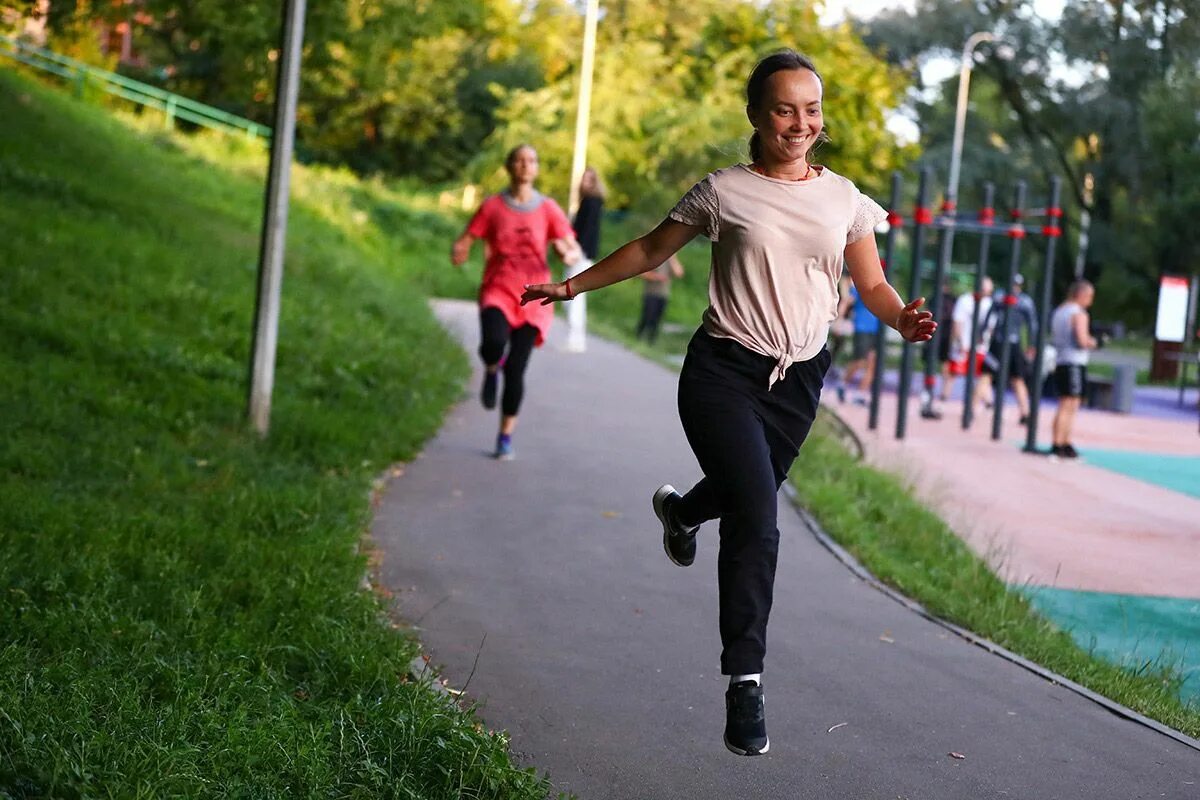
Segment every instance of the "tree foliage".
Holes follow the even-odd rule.
[[[1086,209],[1093,221],[1085,273],[1100,283],[1097,302],[1102,314],[1120,314],[1133,323],[1146,323],[1153,315],[1153,292],[1160,273],[1195,273],[1200,240],[1200,226],[1185,223],[1195,215],[1200,176],[1197,170],[1196,69],[1200,61],[1200,4],[1195,0],[1068,0],[1058,21],[1037,17],[1031,0],[919,0],[913,12],[895,10],[856,25],[866,40],[915,77],[929,59],[949,56],[957,62],[963,42],[973,31],[993,31],[1016,51],[1012,59],[999,58],[996,49],[982,48],[973,79],[961,184],[967,194],[982,181],[1024,174],[1039,179],[1054,174],[1063,177],[1069,217],[1075,224]],[[939,87],[920,87],[925,92],[914,101],[922,133],[921,142],[932,164],[947,163],[958,75]],[[1075,261],[1076,239],[1072,235],[1063,240],[1063,268]]]
[[[308,4],[296,143],[302,157],[348,164],[362,172],[382,171],[439,180],[470,178],[496,184],[504,150],[526,140],[541,150],[545,188],[565,196],[573,147],[583,23],[582,4],[571,0],[330,0]],[[614,191],[614,203],[660,204],[711,169],[743,158],[748,127],[744,116],[743,81],[757,58],[773,48],[790,45],[811,55],[825,74],[828,124],[833,141],[822,155],[833,167],[872,188],[881,188],[887,172],[907,155],[884,126],[884,114],[903,99],[903,73],[885,66],[848,28],[822,29],[809,3],[750,0],[605,0],[599,28],[589,155]],[[132,26],[137,61],[121,66],[136,77],[269,124],[282,4],[277,0],[142,0],[132,4],[79,0],[53,0],[51,27],[62,39],[96,23]]]
[[[811,5],[792,3],[763,3],[708,0],[649,2],[628,1],[611,3],[599,29],[590,123],[589,160],[613,185],[616,203],[658,208],[712,169],[744,159],[749,128],[745,115],[744,82],[759,56],[787,45],[812,56],[825,80],[826,124],[833,140],[819,157],[869,189],[882,189],[888,172],[909,156],[885,127],[885,113],[901,104],[906,81],[900,71],[887,67],[846,28],[822,28]],[[527,140],[539,145],[549,188],[565,193],[573,150],[578,74],[573,70],[537,89],[505,90],[499,114],[501,122],[472,166],[473,175],[501,180],[495,170],[505,149]]]

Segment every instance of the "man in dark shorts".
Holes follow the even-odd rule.
[[[1013,389],[1022,425],[1028,424],[1029,406],[1027,383],[1030,378],[1029,360],[1036,340],[1038,320],[1036,308],[1031,297],[1023,291],[1024,278],[1018,273],[1008,293],[997,292],[989,312],[988,325],[994,325],[992,341],[983,366],[984,375],[979,385],[980,394],[975,397],[987,397],[986,391],[993,386],[1000,371],[1004,340],[1007,329],[1009,340],[1009,354],[1007,371],[1009,386]],[[1023,326],[1027,333],[1027,346],[1023,350],[1021,332]],[[1010,326],[1005,315],[1015,314]]]
[[[1097,346],[1098,342],[1090,333],[1088,309],[1094,300],[1094,286],[1086,280],[1078,280],[1069,287],[1066,301],[1055,309],[1050,323],[1052,343],[1057,351],[1058,364],[1055,371],[1055,382],[1059,401],[1053,423],[1052,456],[1071,459],[1079,457],[1072,442],[1075,417],[1086,389],[1089,351]]]
[[[939,398],[942,403],[948,402],[952,380],[950,374],[950,364],[952,360],[952,338],[951,334],[952,316],[957,299],[952,286],[951,279],[947,278],[942,284],[940,302],[936,318],[940,329],[937,339],[937,351],[936,356],[940,365],[941,385]],[[933,390],[931,386],[923,392],[921,414],[922,418],[937,420],[942,418],[942,412],[935,406]]]
[[[839,315],[844,316],[847,310],[852,309],[853,323],[852,357],[837,387],[838,401],[845,402],[846,389],[858,373],[863,374],[853,395],[853,403],[866,404],[876,364],[875,340],[880,324],[878,318],[873,315],[859,295],[856,288],[852,286],[849,291],[842,299],[839,309]]]

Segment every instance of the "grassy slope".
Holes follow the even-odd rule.
[[[472,718],[403,677],[416,646],[390,629],[375,598],[356,589],[365,563],[355,550],[367,519],[370,479],[390,462],[411,457],[436,427],[466,372],[464,356],[434,324],[409,273],[441,256],[449,225],[441,216],[343,175],[305,171],[296,173],[271,438],[264,443],[247,434],[242,420],[261,202],[262,154],[203,139],[183,146],[168,136],[141,133],[2,69],[0,80],[0,257],[0,370],[6,390],[0,394],[0,796],[202,796],[542,797],[544,784],[509,765],[503,737],[478,730]],[[388,231],[407,234],[406,251]]]

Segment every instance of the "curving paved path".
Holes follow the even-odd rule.
[[[562,329],[533,358],[516,462],[499,463],[488,458],[496,419],[475,401],[476,380],[427,449],[385,491],[371,531],[384,556],[381,574],[404,618],[417,622],[424,645],[453,686],[467,684],[488,725],[507,729],[519,759],[548,773],[555,787],[591,799],[851,798],[977,800],[984,798],[1200,798],[1200,752],[1131,722],[948,633],[858,580],[817,543],[796,512],[781,506],[781,549],[765,681],[771,754],[753,759],[734,757],[721,744],[725,679],[718,674],[714,524],[703,529],[697,564],[682,570],[666,561],[649,501],[652,490],[664,480],[685,486],[699,476],[674,412],[675,374],[607,342],[592,338],[586,356],[561,352]],[[439,302],[437,313],[473,352],[477,332],[473,305]]]

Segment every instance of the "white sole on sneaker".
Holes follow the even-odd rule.
[[[653,510],[663,527],[663,545],[664,551],[671,562],[681,567],[689,566],[678,562],[672,553],[668,543],[671,533],[670,526],[666,518],[665,505],[666,498],[677,492],[670,484],[665,484],[654,493],[652,501]]]
[[[754,756],[767,754],[770,747],[769,737],[761,750],[754,751],[741,749],[731,744],[727,738],[723,737],[724,744],[729,751],[737,755],[746,756]]]

